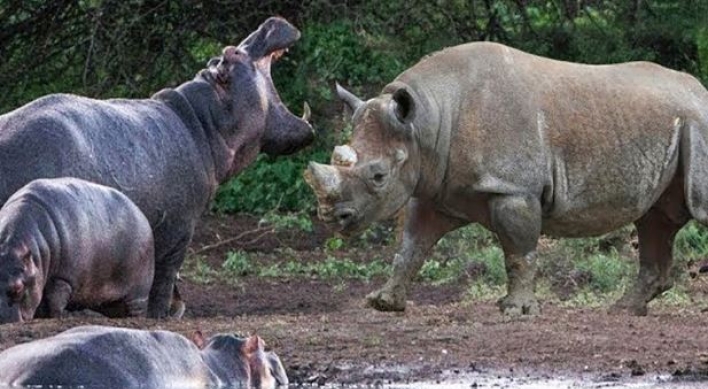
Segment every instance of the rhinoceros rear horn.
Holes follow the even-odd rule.
[[[411,94],[404,88],[400,88],[393,93],[392,100],[392,109],[397,120],[403,124],[407,124],[411,122],[415,114],[415,102]]]
[[[365,103],[363,101],[352,93],[343,88],[340,84],[336,83],[336,89],[338,97],[350,108],[353,114],[360,107]]]

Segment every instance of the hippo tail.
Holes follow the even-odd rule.
[[[685,203],[692,217],[702,224],[708,226],[708,122],[700,123],[692,120],[684,121],[677,118],[675,124],[679,129],[680,137],[680,149],[681,163],[684,179]]]

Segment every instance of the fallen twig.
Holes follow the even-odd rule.
[[[213,244],[207,245],[191,253],[193,255],[198,255],[211,250],[240,240],[246,236],[260,232],[260,235],[257,236],[249,241],[242,244],[246,245],[253,244],[265,236],[265,235],[276,232],[273,227],[260,227],[253,230],[246,231],[236,236],[217,242]]]

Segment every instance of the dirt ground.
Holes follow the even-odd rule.
[[[184,279],[179,284],[188,311],[182,320],[122,319],[118,320],[99,317],[73,317],[60,320],[35,320],[29,323],[0,326],[0,349],[56,333],[80,324],[93,323],[152,329],[170,329],[187,335],[198,328],[207,334],[219,332],[257,333],[279,354],[293,383],[374,385],[422,380],[436,380],[444,374],[462,374],[482,371],[507,376],[582,376],[620,380],[640,375],[668,374],[674,377],[703,379],[708,368],[708,344],[707,315],[699,307],[669,308],[650,308],[649,317],[612,316],[601,309],[569,309],[545,302],[541,316],[512,319],[502,316],[491,301],[470,301],[462,296],[465,285],[458,284],[438,286],[418,284],[413,287],[406,313],[381,313],[364,307],[363,296],[383,284],[384,278],[369,282],[350,280],[325,281],[304,277],[288,279],[266,279],[247,276],[233,282],[203,284]],[[192,246],[193,252],[241,234],[245,238],[201,252],[209,263],[218,268],[228,250],[245,249],[265,261],[274,260],[282,251],[276,248],[288,247],[304,262],[324,258],[321,247],[332,232],[319,224],[312,233],[292,232],[264,235],[258,240],[243,231],[256,231],[258,219],[246,216],[212,216],[204,217]],[[390,252],[393,248],[374,245],[370,249]]]

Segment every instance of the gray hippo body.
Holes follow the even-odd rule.
[[[205,340],[198,335],[192,340],[170,331],[151,331],[101,326],[80,326],[51,337],[14,346],[0,353],[0,383],[7,385],[106,388],[204,388],[225,387],[251,389],[272,389],[280,385],[288,385],[288,379],[276,353],[264,351],[264,342],[257,336],[242,338],[228,334],[217,334]]]
[[[639,233],[640,270],[636,281],[614,308],[644,315],[649,301],[670,287],[671,248],[675,234],[691,217],[708,224],[708,92],[695,77],[644,62],[609,65],[583,65],[542,58],[498,44],[478,42],[447,48],[424,59],[387,85],[380,96],[365,102],[340,87],[339,95],[353,110],[354,130],[350,144],[336,148],[330,165],[311,163],[305,175],[318,196],[320,217],[340,224],[345,234],[357,233],[373,221],[391,216],[405,205],[404,236],[394,262],[393,275],[383,288],[367,296],[369,304],[380,310],[404,310],[408,288],[432,247],[445,233],[470,223],[479,223],[497,234],[505,255],[508,293],[499,303],[504,313],[536,313],[539,307],[534,294],[536,245],[541,233],[559,237],[596,236],[634,221]]]
[[[155,279],[150,295],[149,316],[162,317],[168,314],[174,283],[198,218],[206,209],[219,184],[241,171],[262,151],[274,155],[289,154],[309,144],[313,138],[312,128],[306,121],[291,114],[280,100],[270,77],[270,64],[300,37],[299,31],[282,18],[270,18],[237,47],[229,46],[192,80],[172,89],[160,91],[149,99],[137,100],[116,99],[104,101],[64,94],[46,96],[0,117],[0,205],[21,187],[34,179],[70,176],[116,188],[128,196],[145,214],[153,229],[155,241]]]
[[[10,197],[0,210],[0,291],[0,323],[30,320],[34,317],[61,317],[66,309],[93,309],[109,316],[143,316],[147,314],[148,298],[153,279],[154,267],[154,245],[152,231],[147,219],[131,200],[115,189],[74,178],[35,179]]]

